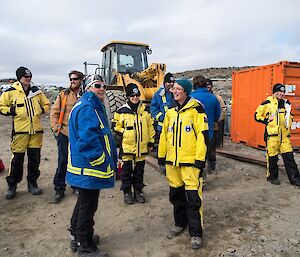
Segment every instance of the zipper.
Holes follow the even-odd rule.
[[[140,121],[140,125],[141,135],[141,143],[143,139],[143,134],[142,127],[143,129],[142,125],[142,121]]]
[[[182,135],[182,120],[180,121],[180,125],[179,134],[180,132],[179,137],[179,147],[181,147]]]
[[[176,129],[175,141],[176,140],[175,144],[176,142],[175,147],[175,163],[174,165],[176,166],[178,155],[178,145],[177,147],[178,143],[178,129],[179,125],[178,127],[179,119],[179,113],[177,113],[177,120],[176,125],[177,123]]]
[[[33,126],[32,111],[30,107],[29,102],[27,98],[25,98],[25,103],[27,104],[28,108],[28,112],[30,119],[31,122],[30,127],[30,135],[32,131],[33,133],[34,131]]]
[[[139,123],[138,114],[136,114],[136,124],[135,122],[136,128],[136,132],[137,138],[136,136],[137,142],[137,151],[138,155],[136,156],[140,156],[140,138]]]

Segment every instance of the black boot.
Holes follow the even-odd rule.
[[[90,242],[86,242],[78,243],[78,256],[81,257],[106,257],[107,255],[107,253],[101,252],[99,250],[95,244],[91,241]]]
[[[37,182],[31,183],[33,182],[28,182],[28,192],[29,192],[33,195],[38,195],[42,194],[42,192],[40,188],[38,187]]]
[[[140,190],[135,190],[135,191],[134,193],[136,202],[141,203],[145,203],[145,198],[142,191]]]
[[[125,204],[133,204],[134,202],[133,195],[132,197],[132,192],[130,191],[124,191],[124,200]]]
[[[15,197],[16,193],[17,186],[15,185],[9,185],[7,192],[5,194],[5,199],[13,199]]]
[[[77,252],[77,250],[79,246],[77,241],[74,235],[70,235],[71,238],[70,247],[72,251],[73,252]],[[99,245],[100,241],[100,236],[98,234],[94,234],[92,238],[92,240],[95,245]]]
[[[64,191],[65,190],[57,190],[55,194],[53,202],[56,203],[60,203],[64,197],[65,196]]]

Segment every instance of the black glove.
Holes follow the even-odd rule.
[[[10,113],[12,116],[16,116],[16,106],[12,106],[11,108],[10,106]]]

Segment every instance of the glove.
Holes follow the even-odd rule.
[[[12,106],[11,108],[10,106],[10,113],[12,116],[16,116],[16,106]]]

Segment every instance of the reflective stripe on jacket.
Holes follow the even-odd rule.
[[[167,113],[164,121],[162,133],[160,137],[158,156],[160,164],[170,164],[176,166],[194,166],[197,168],[204,168],[208,139],[208,126],[207,117],[201,104],[195,99],[191,98],[179,111],[177,106],[169,109]]]
[[[153,120],[151,117],[150,113],[145,110],[145,105],[143,104],[139,105],[136,114],[127,103],[118,109],[114,114],[113,125],[114,130],[122,135],[122,149],[125,156],[126,154],[133,155],[139,157],[148,154],[148,146],[152,146],[154,144],[154,140],[155,132],[153,126]]]
[[[11,112],[12,108],[15,108],[15,114],[13,118],[13,133],[17,134],[24,133],[32,134],[39,133],[43,132],[43,128],[41,122],[40,115],[48,111],[49,109],[50,103],[45,95],[38,87],[34,86],[30,87],[27,97],[24,91],[21,82],[17,81],[6,91],[1,95],[0,100],[0,111],[4,116],[13,115]]]
[[[70,114],[69,123],[69,154],[67,170],[67,182],[72,186],[88,189],[94,189],[109,188],[114,186],[114,171],[116,171],[117,159],[117,155],[116,148],[112,133],[109,127],[107,118],[104,107],[99,98],[93,92],[85,92],[79,100],[74,106]]]

